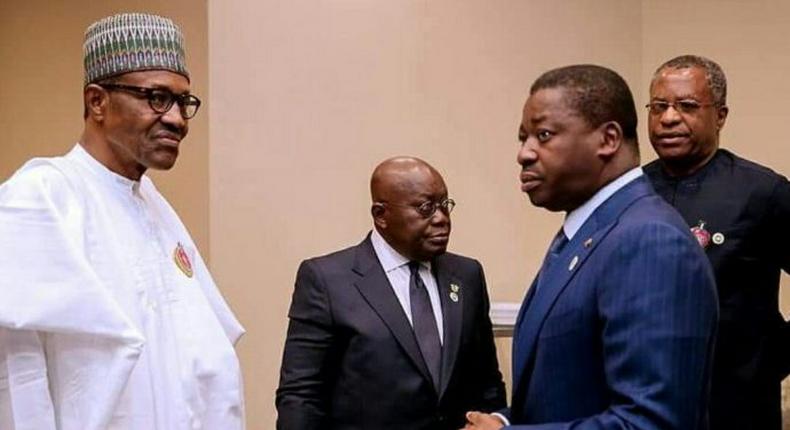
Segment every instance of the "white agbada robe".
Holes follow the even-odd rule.
[[[32,159],[0,187],[0,430],[173,430],[190,429],[235,430],[244,428],[243,394],[239,364],[233,345],[244,332],[218,291],[199,253],[180,219],[145,175],[138,183],[115,174],[96,161],[78,144],[64,157]],[[194,271],[179,268],[174,254],[180,243]]]

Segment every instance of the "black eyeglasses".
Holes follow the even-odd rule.
[[[433,216],[437,209],[441,208],[444,213],[448,215],[450,214],[456,205],[455,201],[449,197],[440,201],[427,201],[417,205],[409,205],[397,204],[385,202],[381,202],[382,204],[400,207],[414,208],[423,218],[429,218]]]
[[[146,98],[152,110],[160,114],[164,114],[170,110],[175,102],[178,104],[181,114],[184,119],[190,119],[195,116],[201,104],[200,99],[193,95],[189,94],[182,94],[178,95],[166,89],[154,88],[148,88],[121,84],[107,83],[98,85],[107,90],[125,91]]]
[[[701,103],[695,100],[688,99],[686,100],[681,100],[673,102],[661,101],[652,101],[645,106],[651,115],[660,115],[666,112],[671,106],[680,114],[693,114],[703,107],[715,106],[715,103]]]

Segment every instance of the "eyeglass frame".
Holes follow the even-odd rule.
[[[385,206],[388,205],[398,207],[411,208],[416,210],[419,215],[426,219],[430,219],[441,206],[443,213],[448,216],[453,210],[457,203],[451,198],[445,198],[439,201],[429,200],[418,205],[408,204],[399,204],[387,202],[376,202]],[[430,208],[430,213],[427,212]]]
[[[195,117],[202,103],[200,99],[196,96],[188,93],[182,94],[177,94],[167,89],[161,88],[152,88],[113,83],[97,83],[97,85],[109,91],[122,91],[144,97],[148,102],[150,108],[155,112],[159,114],[164,114],[171,110],[174,104],[178,104],[180,113],[184,119],[191,119]],[[154,105],[154,97],[156,93],[166,95],[170,101],[161,109],[157,109]],[[195,112],[191,115],[187,116],[187,106],[195,106]],[[187,104],[187,102],[192,102],[192,104]]]
[[[714,102],[704,103],[699,102],[693,99],[682,99],[671,102],[660,100],[651,101],[644,106],[648,109],[648,114],[657,116],[662,115],[671,107],[677,112],[682,115],[690,115],[695,113],[701,109],[707,107],[718,106],[719,104]],[[663,108],[659,111],[654,110],[654,106],[662,106]]]

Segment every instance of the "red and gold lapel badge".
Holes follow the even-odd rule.
[[[191,263],[187,254],[182,244],[179,242],[173,253],[173,259],[177,266],[187,277],[191,278],[193,275],[193,269]]]
[[[709,244],[711,239],[711,235],[705,228],[706,221],[700,220],[697,225],[690,229],[693,234],[702,248],[705,249],[707,248]]]

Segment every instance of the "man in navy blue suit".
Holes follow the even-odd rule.
[[[717,300],[711,268],[682,218],[653,190],[640,167],[633,97],[623,79],[611,70],[589,64],[554,69],[542,75],[531,87],[519,132],[522,189],[536,206],[568,213],[523,304],[516,325],[513,344],[513,394],[511,408],[494,415],[468,412],[468,429],[543,429],[674,429],[685,430],[706,429],[710,374],[717,318]]]

